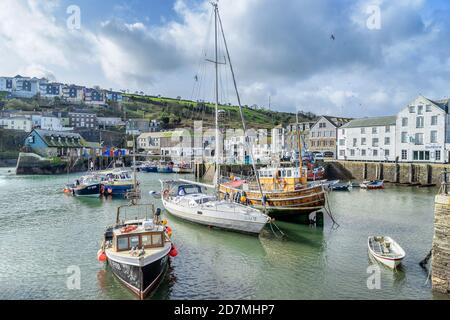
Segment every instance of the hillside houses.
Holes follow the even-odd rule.
[[[65,84],[57,82],[51,82],[44,78],[28,77],[24,77],[20,75],[16,75],[15,77],[0,77],[0,92],[9,92],[11,98],[30,98],[39,97],[45,99],[53,99],[57,98],[70,103],[78,104],[82,103],[95,106],[105,105],[109,102],[120,103],[124,101],[122,93],[110,90],[105,90],[98,88],[89,88],[73,84]]]

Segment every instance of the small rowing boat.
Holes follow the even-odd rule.
[[[400,245],[391,238],[387,236],[370,236],[368,239],[368,245],[369,253],[378,261],[383,264],[392,269],[396,269],[397,267],[402,261],[406,255],[404,250],[400,246]]]
[[[360,184],[360,187],[364,189],[370,189],[368,190],[379,189],[384,189],[384,181],[382,180],[374,180],[372,181],[365,181]]]

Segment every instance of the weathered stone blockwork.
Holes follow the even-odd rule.
[[[381,179],[389,182],[406,184],[407,183],[427,185],[430,184],[439,184],[441,180],[441,175],[445,168],[450,171],[450,165],[434,164],[386,163],[367,162],[345,161],[336,160],[327,164],[330,166],[337,164],[344,168],[352,175],[354,179],[359,181],[366,180],[374,180]]]
[[[435,221],[434,223],[435,231],[432,250],[432,286],[434,291],[442,293],[450,294],[450,195],[437,195],[435,201]]]

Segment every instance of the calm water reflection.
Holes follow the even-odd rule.
[[[180,255],[173,259],[165,280],[154,295],[153,299],[417,299],[445,298],[431,294],[430,284],[426,284],[427,273],[417,264],[430,251],[433,233],[433,201],[436,189],[389,187],[385,190],[375,191],[354,190],[349,192],[331,194],[330,201],[334,215],[341,226],[334,231],[327,216],[324,229],[319,229],[280,222],[276,223],[288,237],[281,241],[268,228],[259,238],[211,229],[182,221],[167,214]],[[17,176],[9,174],[7,169],[0,169],[0,298],[7,299],[135,299],[115,278],[107,267],[96,261],[96,254],[105,226],[114,223],[116,207],[124,200],[74,198],[62,194],[62,188],[72,177]],[[368,290],[366,283],[368,277],[367,268],[372,263],[367,254],[366,241],[369,234],[390,234],[403,246],[407,253],[403,268],[395,273],[382,268],[381,290]],[[149,190],[159,190],[159,174],[140,174],[145,201],[155,201],[147,195]],[[81,273],[81,290],[68,290],[66,284],[68,266],[79,266]],[[156,205],[161,206],[160,200],[156,200]]]

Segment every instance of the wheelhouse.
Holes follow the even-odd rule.
[[[288,191],[295,190],[298,184],[307,184],[307,169],[294,167],[281,167],[279,168],[263,168],[258,171],[262,187],[266,190],[284,190]]]

